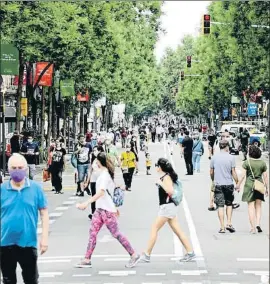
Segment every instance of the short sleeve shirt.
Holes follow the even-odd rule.
[[[235,157],[231,155],[227,152],[221,151],[220,153],[216,153],[212,158],[211,160],[210,167],[212,169],[214,169],[214,181],[215,185],[233,185],[232,169],[236,167],[235,158]]]
[[[96,182],[96,192],[98,193],[102,190],[104,191],[104,195],[97,200],[96,203],[96,208],[102,209],[107,211],[110,212],[117,212],[117,211],[112,199],[114,193],[115,185],[108,171],[109,170],[105,170],[100,173],[100,174]]]
[[[28,164],[36,164],[36,157],[35,153],[38,153],[39,151],[38,145],[35,143],[31,143],[27,142],[21,146],[21,152],[25,154],[25,158],[26,158]]]
[[[47,208],[47,200],[40,184],[26,178],[24,187],[20,190],[13,189],[10,181],[7,181],[1,185],[1,246],[7,246],[16,245],[22,247],[37,247],[37,234],[38,212],[39,210]]]
[[[78,165],[89,164],[90,162],[90,155],[92,151],[92,147],[91,147],[90,143],[86,143],[85,145],[80,145],[81,147],[81,149],[77,156],[78,164]],[[77,145],[76,145],[75,149],[77,149],[79,144]]]

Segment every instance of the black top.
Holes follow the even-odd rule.
[[[13,135],[15,136],[12,136],[10,140],[11,150],[12,153],[19,153],[20,149],[20,145],[19,136]]]
[[[36,143],[32,142],[32,143],[27,142],[21,146],[21,152],[25,154],[25,159],[26,157],[27,164],[36,164],[36,153],[40,152],[39,151],[38,145]]]
[[[192,152],[193,148],[193,139],[188,136],[187,136],[183,139],[182,144],[182,146],[186,148],[184,148],[184,153]]]
[[[215,142],[217,138],[214,134],[210,134],[208,137],[209,145],[213,147]]]
[[[163,204],[173,203],[172,199],[169,196],[165,190],[160,185],[158,186],[159,192],[159,205],[165,205]],[[163,178],[166,176],[164,176],[160,179],[163,180]]]
[[[53,152],[52,161],[52,167],[56,169],[60,169],[59,170],[63,169],[64,163],[64,157],[66,154],[66,150],[63,148],[59,148],[61,149],[55,149],[53,150],[52,148],[51,152]]]

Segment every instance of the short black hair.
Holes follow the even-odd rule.
[[[258,147],[254,145],[250,145],[249,147],[249,151],[248,152],[250,157],[256,159],[262,158],[261,157],[262,153],[259,147]]]
[[[183,133],[188,136],[189,135],[189,131],[187,130]]]

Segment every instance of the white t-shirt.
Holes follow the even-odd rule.
[[[113,197],[115,186],[114,182],[109,174],[108,170],[104,169],[106,170],[102,170],[96,182],[96,192],[98,193],[102,190],[104,190],[104,195],[97,200],[96,203],[96,208],[102,209],[107,211],[110,212],[117,212],[116,208],[111,197],[112,196]],[[111,196],[108,194],[107,190],[110,192]]]
[[[99,169],[99,167],[97,165],[97,159],[95,159],[92,164],[91,166],[92,170],[90,181],[91,183],[96,182],[101,172]]]

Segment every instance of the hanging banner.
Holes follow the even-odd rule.
[[[8,44],[1,44],[0,49],[0,74],[3,75],[19,75],[19,52],[17,48],[12,45]]]
[[[85,94],[79,93],[77,95],[77,101],[82,102],[88,102],[90,97],[88,93]]]
[[[25,116],[25,118],[28,114],[28,102],[27,98],[21,98],[21,116]]]
[[[248,116],[256,116],[257,114],[257,104],[255,103],[248,103]]]
[[[74,85],[74,80],[70,79],[65,79],[67,80],[61,80],[60,83],[60,87],[61,97],[70,97],[75,96]]]
[[[38,84],[40,86],[52,86],[53,68],[53,63],[46,71],[42,76],[41,79]],[[46,67],[49,63],[50,62],[37,62],[36,65],[35,75],[34,84],[35,85],[39,77],[42,72]]]

